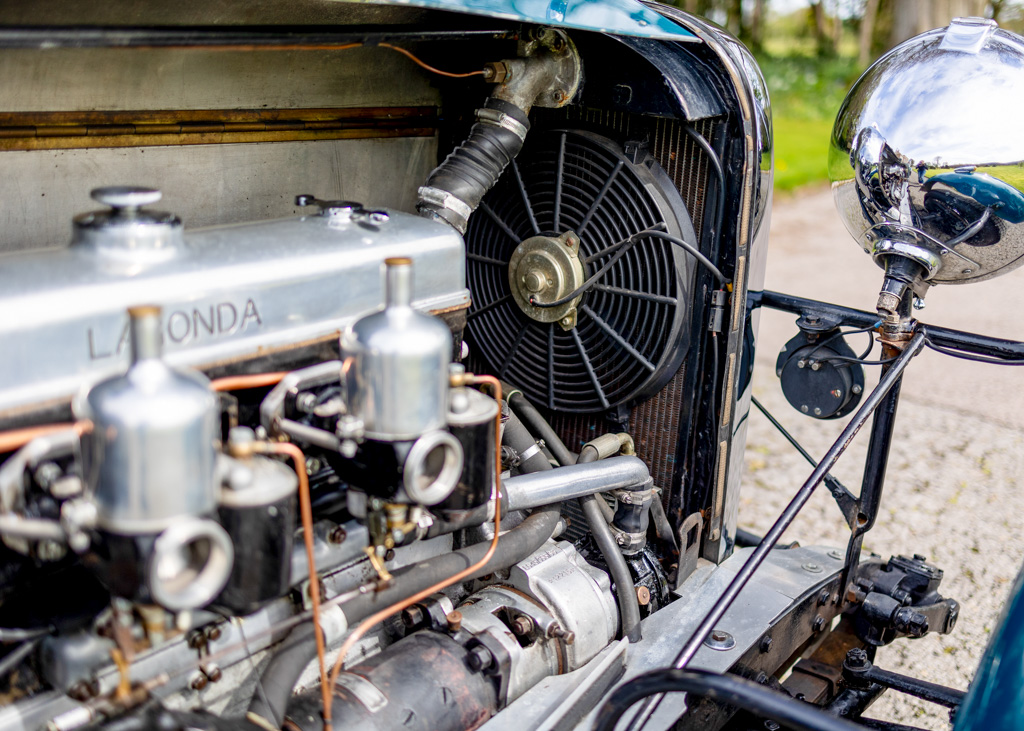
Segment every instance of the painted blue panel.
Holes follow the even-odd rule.
[[[622,35],[680,41],[699,41],[692,33],[634,0],[390,0],[384,4],[403,5],[444,10],[559,27],[605,32]],[[350,2],[374,2],[377,0],[346,0]]]
[[[1000,620],[982,659],[967,696],[957,713],[955,731],[1019,731],[1024,728],[1024,570],[1022,570],[1014,584]]]

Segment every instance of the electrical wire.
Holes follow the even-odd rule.
[[[478,562],[435,584],[366,618],[351,632],[341,646],[329,678],[330,688],[334,686],[344,664],[345,657],[354,644],[373,626],[406,608],[429,597],[435,593],[464,579],[471,576],[490,561],[496,551],[500,535],[501,507],[501,441],[500,430],[501,410],[499,409],[496,418],[495,441],[495,458],[494,533],[488,549]],[[466,374],[463,382],[469,385],[490,385],[496,402],[500,403],[502,399],[502,387],[499,379],[489,376],[481,376]],[[329,731],[329,718],[327,708],[324,709],[325,731]],[[329,697],[325,697],[324,703],[329,703]]]
[[[404,55],[422,68],[432,73],[451,78],[465,78],[484,74],[483,70],[479,70],[465,73],[455,73],[443,71],[429,65],[418,58],[408,50],[383,42],[377,44],[378,46],[391,49]]]
[[[926,337],[925,343],[926,347],[938,353],[960,359],[987,364],[1011,366],[1024,366],[1024,360],[1018,359],[1007,359],[1007,360],[964,352],[938,345]]]

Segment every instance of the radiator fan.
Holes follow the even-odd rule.
[[[695,244],[694,229],[677,190],[653,158],[641,149],[627,156],[617,142],[586,131],[552,130],[532,133],[526,146],[473,216],[466,235],[468,282],[474,300],[468,315],[468,338],[476,356],[488,370],[521,389],[533,402],[554,411],[570,413],[608,412],[637,403],[659,391],[678,370],[688,339],[687,303],[692,271],[686,253],[660,238],[640,238],[609,268],[616,246],[634,234],[661,224],[662,229]],[[541,308],[534,305],[559,302],[596,274],[601,274],[577,300],[557,307]]]

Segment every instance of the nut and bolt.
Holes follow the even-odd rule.
[[[472,671],[479,672],[491,667],[494,661],[492,654],[487,648],[477,644],[469,653],[467,660],[467,664]]]
[[[863,389],[861,385],[855,384],[854,384],[851,389],[854,394],[859,394],[861,393]]]
[[[853,648],[847,652],[845,662],[846,666],[852,669],[858,669],[866,667],[869,663],[868,655],[865,649],[861,648]]]
[[[208,641],[214,641],[219,640],[222,635],[222,631],[220,625],[212,625],[207,627],[204,632],[205,636]]]
[[[638,601],[641,606],[647,606],[650,602],[651,596],[648,587],[641,586],[636,589]]]
[[[558,622],[553,622],[548,628],[547,633],[549,637],[563,640],[566,645],[572,645],[575,640],[575,635],[573,632],[565,630]]]
[[[295,404],[296,409],[304,413],[311,413],[315,407],[317,399],[314,393],[305,392],[300,394],[296,397]]]
[[[188,636],[188,646],[192,649],[198,650],[204,648],[207,643],[207,638],[204,632],[200,631],[195,631]]]
[[[816,361],[813,361],[810,366],[812,371],[819,371],[821,367],[820,363]]]
[[[766,635],[760,640],[759,645],[759,651],[763,654],[769,652],[773,644],[773,640],[771,636]]]
[[[215,664],[210,663],[201,666],[201,670],[209,681],[209,682],[214,683],[218,682],[222,677],[222,670]]]
[[[457,610],[454,610],[446,615],[449,631],[453,632],[457,632],[461,630],[463,616],[461,612]]]
[[[511,627],[514,634],[519,637],[528,635],[533,629],[534,623],[529,617],[522,615],[513,620]]]
[[[712,649],[720,651],[724,651],[732,649],[736,645],[735,640],[731,634],[723,630],[714,629],[705,639],[704,644]]]
[[[797,361],[797,366],[800,370],[801,369],[805,368],[807,364],[805,359],[801,359]]]
[[[813,410],[814,415],[819,416],[823,413],[822,412],[820,408],[816,406]]]
[[[201,691],[206,687],[209,681],[205,673],[197,671],[190,676],[189,685],[190,688],[195,691]]]
[[[629,538],[624,534],[620,533],[615,536],[615,541],[617,545],[622,546],[627,545]]]
[[[341,526],[335,526],[328,534],[328,541],[333,544],[341,544],[347,539],[347,531]]]
[[[401,619],[404,625],[409,628],[415,627],[419,625],[423,622],[425,616],[422,608],[416,604],[401,611]]]
[[[82,680],[75,683],[68,691],[68,695],[75,700],[82,702],[87,701],[99,695],[100,689],[98,681],[94,680]]]
[[[817,598],[817,602],[819,606],[825,605],[829,601],[830,597],[830,593],[828,589],[822,589],[819,593]]]
[[[802,569],[811,573],[820,573],[823,571],[823,567],[819,564],[813,562],[810,562],[802,564]]]
[[[828,556],[836,560],[843,560],[843,555],[840,551],[836,549],[831,549],[833,550],[828,551]]]
[[[394,549],[387,549],[384,555],[384,561],[392,561],[395,557],[395,553]]]
[[[774,721],[769,719],[764,721],[764,728],[768,731],[779,731],[780,727],[778,723]]]
[[[824,618],[820,615],[816,615],[814,619],[812,624],[812,628],[814,632],[820,632],[824,629],[826,622]]]

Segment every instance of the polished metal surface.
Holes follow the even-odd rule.
[[[1009,271],[1024,263],[1024,145],[1020,133],[1020,121],[1024,115],[1024,38],[998,28],[993,20],[958,18],[945,29],[931,30],[895,48],[870,67],[849,92],[837,116],[829,151],[829,169],[835,200],[844,224],[861,246],[882,266],[892,255],[912,259],[924,270],[921,279],[931,284],[982,281]]]
[[[160,532],[182,518],[210,514],[216,507],[218,494],[215,473],[215,443],[219,435],[218,403],[207,379],[199,373],[173,370],[160,357],[161,310],[155,307],[141,307],[131,310],[130,338],[136,359],[126,373],[95,385],[76,400],[75,416],[92,421],[92,430],[81,438],[87,484],[97,504],[98,527],[127,536]]]
[[[438,430],[425,434],[414,442],[403,464],[403,487],[408,498],[414,502],[424,505],[435,505],[446,499],[456,487],[463,470],[464,455],[461,443],[449,432]]]
[[[383,301],[379,263],[388,256],[410,255],[417,266],[416,309],[443,310],[465,306],[469,299],[464,277],[464,256],[461,238],[448,227],[414,216],[390,211],[389,220],[377,226],[314,216],[190,231],[171,257],[154,263],[146,256],[100,256],[91,245],[0,256],[0,339],[6,353],[19,355],[6,361],[4,382],[0,387],[0,420],[28,411],[45,402],[65,402],[85,384],[123,371],[129,362],[127,307],[147,302],[164,307],[162,328],[166,362],[176,366],[204,367],[272,353],[302,343],[328,338]]]
[[[74,219],[72,244],[97,255],[142,264],[150,264],[171,258],[184,247],[181,220],[169,213],[151,211],[141,207],[161,200],[161,192],[155,189],[133,186],[111,186],[92,190],[90,194],[93,199],[109,207],[109,209],[82,214]]]
[[[442,429],[446,422],[449,369],[453,348],[451,332],[442,321],[413,309],[413,260],[405,256],[385,260],[386,293],[384,308],[355,322],[341,336],[342,370],[348,415],[361,420],[362,431],[367,438],[389,441],[416,439],[427,432]],[[419,292],[418,276],[430,277],[426,266],[415,267]],[[450,273],[462,281],[463,271]]]
[[[221,592],[231,574],[234,560],[234,548],[230,538],[222,526],[213,520],[188,517],[175,522],[156,538],[148,564],[147,586],[155,602],[172,611],[192,610],[206,606]]]
[[[270,505],[296,493],[298,486],[298,479],[295,471],[284,463],[265,457],[254,455],[248,458],[238,459],[222,456],[219,469],[223,476],[222,482],[223,486],[219,495],[219,504],[224,507],[237,508],[254,507]]]
[[[507,510],[512,511],[531,508],[613,490],[642,486],[651,479],[646,463],[634,456],[618,456],[594,462],[566,466],[558,469],[515,476],[503,481],[502,490],[507,498]]]

